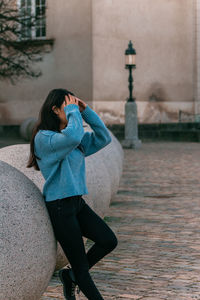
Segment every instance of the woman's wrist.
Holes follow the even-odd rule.
[[[81,109],[81,112],[84,112],[87,106],[86,104],[85,107]]]

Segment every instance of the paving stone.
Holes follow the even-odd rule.
[[[124,300],[130,299],[143,300],[159,300],[163,299],[174,300],[189,300],[200,299],[200,225],[200,147],[200,143],[162,143],[143,143],[140,150],[125,149],[125,158],[123,168],[123,173],[118,191],[113,200],[105,220],[117,235],[119,243],[117,247],[90,270],[91,275],[105,300],[117,299]],[[62,293],[62,285],[55,275],[50,282],[47,290],[41,300],[64,299]],[[82,300],[86,299],[81,292],[79,299]],[[87,242],[86,250],[92,245]]]

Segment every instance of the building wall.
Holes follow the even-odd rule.
[[[161,122],[176,121],[178,118],[178,111],[182,110],[186,112],[194,113],[194,40],[195,36],[194,31],[194,22],[195,12],[193,0],[155,0],[151,1],[147,0],[123,0],[123,5],[121,0],[93,0],[93,95],[94,107],[105,119],[115,123],[124,122],[124,103],[128,95],[128,70],[124,69],[124,52],[128,45],[129,40],[132,40],[134,48],[136,49],[137,55],[136,69],[133,73],[134,79],[134,94],[136,98],[138,106],[139,122]]]
[[[43,75],[37,79],[25,79],[21,80],[14,86],[6,82],[0,82],[0,124],[20,124],[25,119],[29,117],[37,117],[40,107],[45,100],[50,90],[54,88],[66,88],[74,93],[80,98],[86,99],[89,104],[92,100],[92,67],[91,58],[92,54],[91,33],[92,24],[91,21],[91,0],[86,0],[82,1],[78,0],[61,0],[57,1],[51,0],[47,0],[47,38],[55,38],[55,43],[52,51],[48,54],[44,54],[44,60],[37,66],[42,70]]]
[[[134,93],[138,107],[139,122],[148,123],[177,121],[179,110],[190,113],[194,113],[197,96],[195,82],[197,86],[196,51],[195,30],[196,0],[83,0],[61,0],[57,1],[47,0],[47,38],[55,38],[55,43],[52,52],[44,56],[44,60],[39,66],[43,73],[42,78],[21,80],[14,86],[4,82],[0,82],[0,124],[19,124],[25,119],[32,116],[36,116],[49,91],[54,88],[65,87],[84,100],[96,110],[106,123],[124,123],[124,105],[128,95],[128,70],[124,69],[125,60],[124,53],[130,39],[137,52],[137,68],[133,71],[134,81]]]
[[[195,50],[196,50],[195,54],[196,62],[195,67],[196,65],[195,72],[195,101],[195,113],[200,115],[200,0],[196,0],[196,5],[195,10],[196,14],[195,23],[196,44],[196,46]]]

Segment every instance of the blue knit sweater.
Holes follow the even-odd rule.
[[[34,141],[35,154],[42,160],[37,159],[37,163],[44,178],[45,182],[43,190],[44,201],[50,201],[76,195],[88,194],[88,190],[86,185],[85,162],[85,157],[95,153],[107,145],[111,142],[111,137],[107,128],[95,111],[94,111],[87,105],[83,112],[80,113],[78,105],[73,104],[68,104],[64,109],[68,122],[67,126],[61,130],[61,133],[49,130],[39,130],[36,135]],[[82,117],[88,125],[89,124],[93,131],[91,132],[84,132]]]

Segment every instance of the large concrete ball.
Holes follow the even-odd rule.
[[[120,143],[116,137],[111,133],[113,144],[113,146],[115,150],[116,159],[115,160],[118,165],[120,173],[121,175],[123,170],[124,155],[124,151]]]
[[[21,138],[22,136],[25,140],[29,141],[31,139],[32,133],[34,127],[36,122],[36,118],[30,117],[32,118],[27,118],[20,126],[20,132]]]
[[[86,169],[87,185],[89,194],[85,195],[83,195],[83,198],[88,202],[93,204],[92,206],[95,212],[96,212],[103,218],[108,210],[110,204],[111,196],[111,179],[107,170],[105,163],[101,158],[101,160],[97,159],[96,155],[97,154],[86,157]]]
[[[37,171],[33,168],[27,168],[26,165],[27,165],[30,151],[30,144],[19,144],[15,145],[11,145],[0,149],[0,160],[6,162],[16,168],[28,177],[40,190],[42,193],[43,186],[45,182],[45,181],[40,171]]]
[[[40,191],[25,175],[15,168],[4,162],[0,161],[0,227],[0,268],[1,272],[0,281],[0,300],[10,299],[15,300],[23,299],[24,300],[38,300],[46,289],[55,268],[56,258],[56,243],[45,205]]]
[[[114,136],[111,132],[110,135],[111,133],[112,142],[103,149],[96,153],[96,160],[105,162],[105,165],[111,181],[111,197],[111,201],[118,189],[121,176],[122,172],[123,160],[124,159],[123,152],[122,148],[119,142]]]

